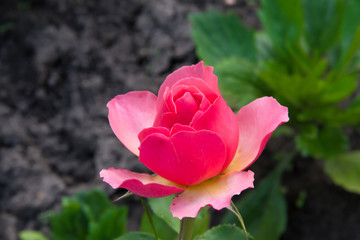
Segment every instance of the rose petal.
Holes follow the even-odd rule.
[[[178,81],[173,85],[171,89],[172,90],[172,94],[176,99],[176,96],[185,94],[183,93],[185,92],[200,93],[203,93],[210,102],[213,103],[217,98],[220,94],[216,92],[215,93],[206,82],[202,79],[191,77],[187,78],[184,78]]]
[[[138,136],[140,142],[142,142],[147,136],[155,133],[159,133],[165,135],[165,136],[169,136],[170,134],[170,132],[168,128],[162,127],[149,127],[151,128],[146,128],[141,131]]]
[[[171,128],[172,125],[177,122],[183,124],[187,124],[192,120],[194,115],[198,115],[196,110],[201,110],[202,112],[208,109],[210,105],[210,101],[212,104],[218,96],[210,89],[206,82],[200,79],[194,78],[187,78],[178,81],[170,90],[168,86],[164,91],[164,95],[158,98],[157,107],[157,114],[154,122],[154,126],[159,126]],[[183,101],[185,97],[188,101]],[[191,106],[186,106],[187,103]],[[184,84],[190,84],[188,85],[182,85]]]
[[[187,92],[190,92],[191,94],[198,103],[200,103],[199,109],[204,111],[210,106],[210,102],[206,97],[204,93],[205,92],[200,91],[197,87],[185,85],[177,85],[171,89],[174,96],[174,99],[176,99],[183,95]],[[216,99],[218,96],[213,94],[213,96],[210,96],[211,103],[213,103]]]
[[[171,112],[176,112],[175,102],[174,101],[173,94],[170,88],[167,87],[163,95],[158,95],[161,96],[158,100],[158,102],[160,98],[163,102],[164,100],[164,105],[161,111],[160,112],[158,108],[158,114],[164,112],[170,111]]]
[[[206,129],[214,132],[222,138],[224,142],[227,147],[227,155],[226,160],[222,169],[223,170],[229,165],[233,158],[236,152],[238,146],[239,134],[239,130],[238,125],[235,114],[233,112],[228,106],[224,99],[220,96],[208,109],[208,110],[203,113],[200,112],[200,114],[195,116],[193,122],[189,125],[197,130]]]
[[[176,114],[173,112],[167,112],[161,115],[157,115],[160,117],[156,119],[156,123],[154,123],[154,126],[164,127],[170,129],[176,123],[178,119]]]
[[[199,107],[198,103],[194,98],[189,92],[186,92],[182,97],[178,98],[175,102],[176,107],[177,111],[177,123],[185,125],[185,124],[188,125],[191,121],[194,115],[198,109]]]
[[[161,176],[173,182],[187,186],[194,185],[215,176],[219,174],[225,161],[225,146],[221,138],[214,133],[206,130],[195,132],[181,131],[169,137],[159,134],[154,134],[150,135],[143,140],[140,147],[140,155],[139,160],[152,171]]]
[[[156,101],[157,97],[153,93],[146,91],[136,91],[134,92],[130,92],[124,95],[119,95],[113,98],[107,105],[109,112],[108,116],[111,128],[119,140],[133,153],[138,156],[139,152],[138,148],[140,144],[138,137],[139,132],[144,128],[151,127],[154,121],[156,114]]]
[[[158,96],[163,96],[164,93],[166,88],[169,87],[173,86],[176,82],[184,78],[188,78],[191,77],[203,79],[210,87],[215,94],[220,95],[220,92],[218,88],[217,78],[213,73],[213,68],[209,66],[204,68],[204,64],[201,60],[198,64],[190,66],[185,66],[175,71],[169,75],[161,86],[158,93]],[[160,99],[159,100],[159,105],[163,105]]]
[[[195,129],[191,128],[190,126],[178,124],[174,124],[172,128],[171,127],[170,136],[171,136],[181,131],[186,131],[195,132]]]
[[[170,209],[174,217],[181,219],[185,217],[196,217],[200,209],[205,206],[210,206],[217,210],[230,206],[232,196],[240,194],[244,189],[253,188],[254,173],[250,171],[238,171],[219,176],[194,186],[188,187],[184,192],[177,196],[175,198],[171,204]]]
[[[287,107],[281,106],[273,97],[262,97],[264,98],[259,98],[240,109],[236,116],[238,121],[240,134],[239,137],[239,143],[236,155],[226,171],[227,172],[242,170],[246,168],[256,160],[263,150],[268,140],[275,129],[283,123],[289,120]]]
[[[131,172],[131,171],[124,169],[118,169],[110,168],[108,169],[103,169],[100,173],[100,177],[114,188],[124,188],[130,191],[139,196],[146,197],[154,198],[163,197],[178,193],[184,191],[184,187],[177,184],[171,182],[158,176],[152,176],[148,174]]]

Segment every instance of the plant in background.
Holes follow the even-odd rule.
[[[294,137],[297,150],[303,155],[325,160],[325,170],[335,183],[350,191],[360,193],[360,150],[349,151],[349,141],[344,128],[360,129],[360,96],[357,89],[360,72],[360,1],[352,0],[260,0],[261,6],[257,13],[262,25],[263,30],[256,30],[245,27],[240,19],[233,13],[224,14],[214,10],[189,16],[193,26],[192,34],[198,57],[207,64],[214,66],[215,72],[219,77],[219,85],[231,107],[238,108],[261,96],[268,95],[276,97],[280,103],[289,107],[292,128],[285,126],[282,132]],[[252,232],[255,238],[267,235],[266,239],[278,239],[285,228],[286,216],[286,207],[283,195],[279,189],[271,185],[273,190],[253,190],[239,205],[239,209],[253,209],[255,202],[248,199],[264,199],[262,206],[268,207],[262,211],[258,209],[256,218],[244,213],[246,219],[255,219],[250,225],[249,229],[257,229],[258,232]],[[265,181],[272,181],[281,177],[284,167],[280,167],[264,181],[262,185],[270,185]],[[278,222],[269,221],[269,215],[280,212]]]
[[[62,209],[59,213],[51,212],[47,212],[45,215],[50,224],[51,232],[51,239],[56,240],[114,240],[115,238],[124,234],[126,230],[128,214],[128,208],[125,206],[118,207],[112,204],[104,193],[99,190],[93,190],[88,192],[79,192],[75,197],[64,197],[62,200]],[[48,239],[46,236],[39,232],[33,231],[22,231],[20,235],[21,240],[44,240]]]
[[[242,223],[241,217],[237,211],[231,207],[231,199],[233,195],[239,194],[245,189],[253,187],[254,175],[252,171],[243,171],[258,158],[271,134],[279,125],[289,120],[287,108],[280,105],[274,98],[268,97],[259,98],[240,109],[236,115],[227,105],[220,93],[212,67],[207,67],[201,62],[195,65],[183,67],[177,70],[168,76],[160,88],[157,96],[147,91],[137,91],[117,96],[108,103],[110,125],[115,134],[126,147],[139,157],[140,161],[156,175],[132,172],[128,170],[111,168],[102,170],[99,175],[114,188],[125,188],[139,196],[153,198],[172,196],[168,198],[169,202],[163,206],[175,217],[181,220],[181,226],[179,230],[180,220],[174,229],[179,231],[180,239],[191,239],[194,220],[201,208],[210,206],[217,210],[229,208],[235,212]],[[215,230],[227,233],[221,229]]]

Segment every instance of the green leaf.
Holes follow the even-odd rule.
[[[72,240],[86,240],[88,232],[88,221],[87,217],[82,209],[80,204],[77,202],[68,202],[61,212],[56,214],[51,215],[50,220],[52,232],[51,237],[55,240],[65,240],[63,239]]]
[[[344,14],[344,5],[342,1],[336,0],[302,0],[303,9],[305,26],[305,36],[310,48],[311,54],[321,57],[330,47],[334,45],[339,38],[340,34],[341,26]]]
[[[20,239],[23,240],[47,240],[47,237],[41,233],[42,232],[27,230],[29,231],[21,231],[19,234]]]
[[[242,215],[247,229],[254,237],[255,239],[278,240],[285,230],[287,218],[286,202],[281,190],[280,183],[281,176],[285,165],[281,165],[264,179],[260,183],[256,188],[244,196],[236,205],[239,211]],[[224,222],[233,224],[234,223],[239,224],[236,216],[230,212],[225,215]]]
[[[221,239],[232,240],[246,240],[245,234],[244,231],[239,228],[232,225],[219,225],[209,230],[202,235],[196,237],[194,240],[217,240]],[[254,238],[250,236],[249,235],[249,240],[254,240]]]
[[[346,112],[350,112],[349,117],[350,117],[356,121],[353,123],[357,124],[359,123],[358,119],[360,118],[360,94],[359,94],[355,96],[355,97],[346,108]]]
[[[219,82],[219,86],[225,99],[226,99],[229,105],[237,110],[241,107],[260,97],[265,95],[266,90],[263,83],[259,79],[256,74],[256,66],[252,63],[243,59],[237,58],[228,58],[221,61],[214,66],[215,73],[218,77]]]
[[[97,189],[96,189],[86,192],[78,192],[75,197],[69,198],[64,198],[64,204],[66,207],[66,203],[72,201],[79,202],[84,209],[84,211],[90,221],[95,222],[97,222],[103,213],[109,208],[110,208],[114,207],[105,194],[101,191]]]
[[[261,8],[258,12],[258,15],[265,30],[275,45],[280,49],[297,44],[299,42],[302,31],[303,23],[303,18],[301,4],[301,0],[261,0]]]
[[[127,207],[117,207],[110,202],[104,193],[98,190],[94,190],[86,192],[79,192],[76,196],[63,198],[62,204],[63,210],[58,213],[54,213],[50,215],[50,223],[52,231],[51,237],[55,240],[62,240],[66,239],[73,240],[88,240],[95,239],[112,240],[116,237],[124,233],[126,228],[127,212]]]
[[[198,57],[204,61],[207,65],[213,65],[217,62],[225,58],[232,57],[244,58],[250,61],[255,61],[256,55],[254,36],[253,31],[246,28],[235,14],[229,13],[224,14],[218,11],[213,10],[199,14],[190,14],[190,20],[193,26],[192,33],[192,37],[195,43]]]
[[[180,220],[173,217],[170,211],[170,205],[175,195],[161,198],[148,198],[148,202],[154,214],[153,219],[156,230],[160,238],[165,239],[170,239],[174,233],[179,233],[180,227]],[[210,216],[208,212],[208,207],[203,207],[199,212],[194,223],[193,237],[202,233],[208,228],[210,220]],[[143,216],[142,221],[141,227],[142,231],[149,232],[147,233],[152,233],[152,230],[149,224],[147,217]],[[167,226],[170,227],[168,230]]]
[[[168,239],[166,240],[176,239],[177,233],[163,220],[159,217],[153,214],[152,219],[153,223],[157,234],[160,239]],[[149,233],[149,234],[153,235],[153,231],[149,222],[149,220],[146,214],[143,214],[141,221],[140,228],[141,232]]]
[[[344,53],[350,46],[352,41],[353,41],[355,33],[360,24],[359,11],[360,13],[360,1],[356,0],[348,0],[344,2],[345,4],[345,9],[344,20],[342,25],[341,34],[341,43]]]
[[[148,198],[148,202],[154,214],[156,215],[163,220],[177,233],[179,232],[180,228],[180,221],[178,218],[174,218],[171,213],[169,209],[170,209],[170,205],[175,196],[175,195],[165,197],[161,198]]]
[[[125,234],[125,235],[115,239],[116,240],[152,240],[156,239],[152,236],[148,234],[139,232],[132,232]]]
[[[260,77],[269,87],[274,93],[273,96],[277,99],[284,104],[285,100],[288,104],[285,106],[291,107],[291,105],[295,107],[302,108],[308,106],[314,107],[320,101],[318,101],[320,89],[319,82],[312,78],[307,78],[300,74],[290,74],[286,72],[282,65],[277,63],[273,63],[269,68],[269,69],[260,73]]]
[[[295,138],[296,146],[304,156],[310,155],[316,158],[331,158],[346,151],[349,145],[348,140],[340,128],[332,127],[329,126],[319,129],[314,125],[303,125],[300,134]]]
[[[350,59],[351,57],[352,59],[349,65],[349,72],[355,72],[360,73],[360,49],[359,45],[360,23],[359,13],[360,11],[360,1],[356,0],[346,0],[345,3],[345,8],[344,21],[342,26],[341,37],[341,41],[340,45],[341,45],[342,54],[345,55],[348,53]]]
[[[321,101],[326,104],[329,104],[336,103],[344,99],[350,95],[356,90],[357,86],[357,80],[355,76],[349,75],[342,75],[342,76],[334,81],[328,82],[325,83],[321,94]]]
[[[325,161],[325,171],[331,178],[334,182],[342,187],[347,190],[353,192],[360,194],[360,151],[355,151],[343,154],[337,156],[333,159],[329,161]]]
[[[360,58],[359,60],[360,54],[360,25],[355,31],[353,35],[354,36],[351,42],[346,51],[342,52],[341,56],[336,56],[338,57],[338,61],[336,61],[336,65],[332,71],[331,70],[331,74],[329,78],[331,78],[335,79],[345,73],[355,73],[360,70],[360,68],[358,68],[360,64]]]
[[[209,207],[203,207],[199,212],[195,220],[194,225],[192,237],[194,238],[194,237],[204,233],[207,229],[208,230],[210,223],[210,215],[209,210],[208,212]]]
[[[338,106],[331,105],[329,106],[321,106],[314,108],[305,108],[301,111],[297,112],[296,120],[303,123],[306,122],[316,122],[320,124],[325,126],[342,127],[346,125],[355,125],[359,124],[360,118],[360,105],[359,107],[360,102],[353,100],[347,107],[343,109]],[[352,104],[356,102],[356,104]],[[287,106],[286,104],[283,105]]]
[[[87,240],[112,240],[117,237],[125,234],[126,230],[127,223],[128,209],[124,206],[120,207],[115,207],[107,209],[104,213],[102,213],[98,222],[90,224],[90,230],[88,235]]]
[[[295,133],[295,132],[294,128],[288,125],[281,125],[273,132],[272,137],[274,138],[278,136],[281,136],[294,137]]]
[[[257,59],[260,61],[264,61],[271,60],[274,58],[273,45],[271,40],[265,31],[259,31],[255,33],[255,41],[257,53]]]
[[[334,48],[334,51],[332,51],[333,61],[336,65],[335,66],[335,76],[340,73],[345,71],[351,73],[355,73],[359,74],[360,70],[360,21],[359,17],[360,6],[360,2],[356,0],[348,0],[344,2],[345,6],[345,10],[343,22],[341,29],[341,38],[337,48]]]

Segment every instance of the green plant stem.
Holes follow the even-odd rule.
[[[248,240],[248,236],[244,221],[241,215],[236,206],[233,202],[232,200],[231,203],[231,207],[229,208],[237,217],[244,231],[246,239]]]
[[[193,230],[195,219],[196,218],[192,218],[186,217],[182,219],[181,222],[179,237],[178,239],[181,240],[191,240]]]
[[[140,198],[142,204],[144,208],[145,212],[147,216],[151,227],[154,234],[155,240],[158,240],[158,238],[155,227],[153,223],[153,222],[152,218],[151,213],[148,206],[144,200],[143,198]]]

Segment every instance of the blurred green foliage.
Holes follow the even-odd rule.
[[[51,239],[56,240],[112,240],[126,233],[126,231],[128,212],[128,208],[124,206],[118,207],[112,204],[104,193],[99,190],[94,190],[87,192],[79,192],[75,197],[64,197],[62,200],[62,209],[59,213],[52,212],[48,214],[51,228]],[[38,232],[32,231],[24,231],[19,234],[22,240],[46,240],[45,236]]]
[[[193,27],[192,36],[196,46],[197,56],[207,64],[214,66],[214,70],[219,80],[219,84],[225,98],[234,109],[238,109],[256,98],[266,95],[274,96],[281,104],[289,108],[290,120],[289,124],[294,128],[293,137],[297,150],[304,156],[311,156],[316,158],[325,159],[333,164],[332,159],[338,159],[349,150],[349,141],[343,127],[352,127],[359,130],[360,122],[360,95],[356,93],[360,72],[360,1],[352,0],[260,0],[260,8],[257,13],[262,25],[263,30],[257,30],[245,27],[241,20],[233,13],[223,13],[213,10],[204,13],[194,14],[190,16]],[[360,193],[360,172],[357,172],[357,187],[348,187],[350,183],[345,178],[340,181],[335,179],[334,168],[327,167],[327,172],[334,181],[346,189]],[[352,159],[356,162],[360,159]]]
[[[244,231],[239,228],[232,225],[219,225],[209,230],[203,234],[198,236],[193,239],[196,240],[217,240],[221,239],[232,240],[247,240]],[[253,236],[248,236],[248,240],[254,240]]]
[[[116,240],[155,240],[155,238],[153,236],[146,233],[138,232],[130,232],[120,237],[115,239]]]
[[[31,230],[27,230],[25,231],[21,231],[19,234],[20,239],[23,240],[47,240],[47,237],[43,234],[40,232]]]

